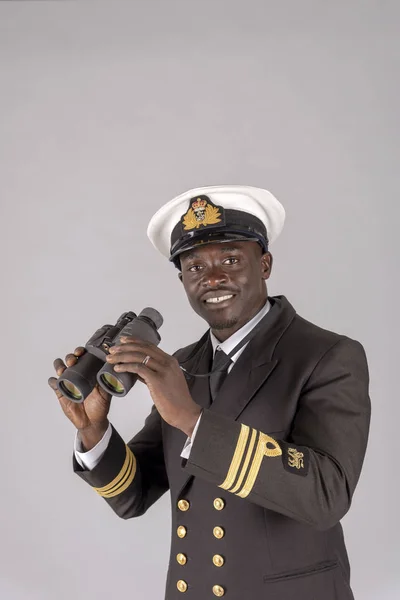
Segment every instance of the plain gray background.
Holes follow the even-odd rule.
[[[362,476],[344,524],[356,600],[394,600],[400,596],[399,559],[398,337],[398,248],[394,238],[399,226],[399,3],[386,1],[178,1],[148,2],[0,2],[0,128],[2,372],[0,566],[0,600],[109,600],[120,596],[160,600],[163,596],[170,532],[169,497],[165,497],[142,518],[126,522],[118,519],[101,498],[72,473],[71,460],[74,429],[62,413],[46,379],[53,374],[52,361],[82,345],[102,323],[114,322],[122,312],[152,305],[164,314],[162,348],[169,352],[196,339],[207,327],[190,309],[174,267],[156,253],[145,235],[149,218],[162,204],[190,187],[234,182],[269,188],[281,201],[287,210],[286,228],[271,249],[275,259],[269,294],[285,294],[303,317],[363,342],[369,359],[373,413],[370,441]],[[110,419],[127,440],[141,427],[152,403],[145,387],[138,383],[126,399],[114,400]]]

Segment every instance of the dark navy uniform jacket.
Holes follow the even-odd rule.
[[[224,596],[227,600],[352,600],[349,564],[340,520],[348,511],[360,473],[366,449],[370,418],[370,402],[368,392],[368,368],[363,347],[356,341],[318,327],[299,316],[284,295],[270,298],[272,306],[260,329],[237,360],[211,405],[208,378],[192,378],[189,382],[192,397],[204,410],[188,461],[180,457],[187,436],[164,422],[154,406],[140,432],[127,445],[114,428],[108,448],[98,465],[91,471],[83,470],[74,459],[74,470],[102,496],[119,516],[125,519],[142,515],[165,491],[170,490],[172,509],[172,530],[171,553],[166,586],[166,600],[190,599],[201,600]],[[185,366],[188,371],[204,373],[211,369],[212,347],[209,337]],[[191,354],[195,344],[177,351],[175,355],[181,362]]]

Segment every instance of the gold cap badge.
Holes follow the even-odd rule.
[[[203,195],[203,196],[192,198],[190,201],[190,206],[186,214],[182,218],[182,226],[185,231],[189,231],[194,229],[198,229],[202,226],[206,227],[212,225],[220,224],[224,225],[223,212],[223,208],[215,206],[209,198]]]

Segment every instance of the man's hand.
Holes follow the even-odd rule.
[[[57,387],[57,378],[51,377],[48,381],[49,386],[53,389],[60,403],[62,410],[67,417],[75,426],[79,430],[80,438],[86,450],[90,450],[100,441],[108,427],[108,421],[107,416],[110,408],[111,396],[108,394],[97,384],[83,403],[76,403],[70,400],[61,393]],[[73,354],[68,354],[65,359],[65,362],[60,358],[55,359],[53,365],[58,377],[64,372],[66,368],[76,364],[80,357],[84,355],[86,351],[84,347],[77,347]]]
[[[194,427],[201,413],[201,407],[195,403],[190,394],[185,377],[176,359],[169,355],[153,344],[131,337],[121,338],[121,345],[112,347],[106,361],[113,365],[116,372],[129,372],[137,374],[139,379],[147,385],[154,403],[163,419],[172,426],[181,430],[191,438]],[[148,357],[146,364],[142,362]]]

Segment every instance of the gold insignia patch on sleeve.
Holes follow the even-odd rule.
[[[193,229],[197,229],[201,226],[215,225],[221,222],[221,213],[218,207],[213,205],[212,203],[203,198],[192,199],[190,207],[186,214],[182,217],[182,221],[184,230],[188,231]]]
[[[304,468],[304,453],[298,451],[294,448],[288,448],[288,463],[290,467],[293,467],[299,469]]]
[[[301,447],[295,447],[289,443],[282,442],[283,453],[282,457],[284,469],[292,474],[299,475],[304,477],[307,476],[310,462],[310,453],[309,448],[300,446]]]

